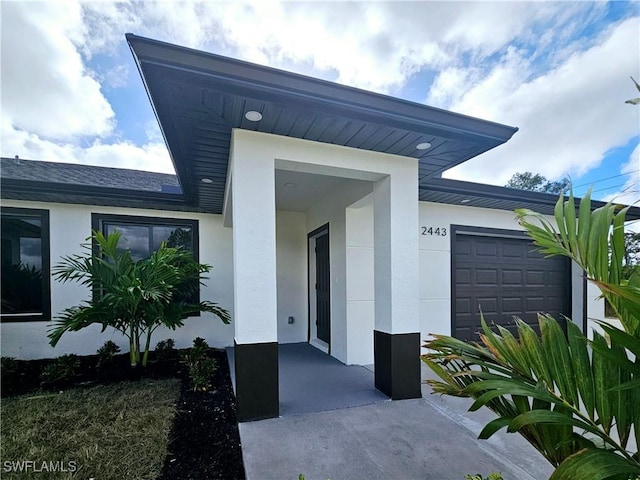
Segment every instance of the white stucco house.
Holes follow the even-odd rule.
[[[375,386],[393,399],[420,397],[419,344],[431,332],[472,340],[479,325],[479,305],[488,319],[508,326],[515,315],[533,323],[539,311],[568,316],[586,330],[588,317],[603,318],[603,306],[587,288],[580,271],[563,258],[544,259],[534,251],[514,219],[513,208],[526,207],[550,214],[556,196],[444,179],[440,173],[509,140],[517,129],[365,91],[135,36],[126,35],[178,175],[174,175],[6,158],[1,163],[2,229],[2,355],[26,359],[57,356],[66,353],[91,354],[109,338],[125,346],[125,340],[95,328],[65,335],[54,351],[45,336],[52,316],[88,297],[89,291],[75,284],[52,282],[49,269],[63,256],[78,252],[93,228],[107,232],[120,229],[135,255],[144,256],[177,228],[188,233],[197,260],[214,266],[200,298],[217,302],[232,313],[231,326],[205,314],[188,320],[184,329],[156,333],[155,341],[171,337],[183,348],[199,335],[215,347],[235,346],[236,389],[240,420],[278,416],[278,343],[308,342],[347,364],[375,365]],[[22,263],[43,272],[37,286],[20,283],[13,268]],[[9,296],[21,297],[24,304],[7,308]],[[640,208],[631,208],[629,218],[640,218]]]

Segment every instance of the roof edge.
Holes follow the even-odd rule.
[[[125,36],[140,69],[140,62],[148,62],[171,68],[186,70],[217,77],[242,79],[262,88],[269,88],[293,94],[303,94],[309,98],[326,102],[338,102],[355,108],[366,109],[387,116],[401,116],[416,123],[435,125],[443,129],[468,135],[505,143],[517,132],[518,128],[449,111],[438,108],[329,81],[219,55],[127,33]],[[427,121],[422,118],[426,109],[435,117]],[[211,69],[214,64],[217,70]]]
[[[419,190],[424,190],[455,194],[460,194],[466,196],[474,196],[499,200],[521,201],[524,203],[529,203],[538,204],[542,206],[553,206],[557,203],[559,195],[548,193],[523,190],[500,186],[443,178],[429,178],[427,181],[419,186]],[[635,220],[640,219],[640,207],[626,205],[615,202],[609,202],[624,208],[628,207],[628,211],[626,216],[626,220]],[[592,210],[609,204],[607,202],[591,199]],[[574,200],[576,204],[582,199],[576,196]]]
[[[83,195],[111,198],[126,198],[152,200],[178,204],[179,203],[186,204],[184,195],[175,193],[145,191],[113,187],[97,186],[78,184],[65,184],[54,182],[5,178],[0,178],[0,184],[3,195],[5,191],[14,192],[37,193],[55,193],[69,195]]]

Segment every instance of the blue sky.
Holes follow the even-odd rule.
[[[169,172],[172,167],[124,35],[128,32],[325,79],[519,127],[519,131],[508,143],[446,173],[445,177],[502,185],[516,172],[533,171],[554,179],[569,175],[580,195],[592,184],[595,197],[637,204],[640,194],[640,108],[624,104],[624,100],[639,95],[628,76],[640,77],[640,2],[276,2],[88,2],[84,1],[2,2],[2,96],[1,155],[41,160],[71,162]]]

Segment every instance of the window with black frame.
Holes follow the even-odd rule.
[[[192,253],[195,260],[199,262],[198,253],[198,220],[129,216],[102,214],[92,214],[92,228],[107,236],[117,231],[121,234],[119,246],[122,250],[129,250],[133,260],[137,261],[147,258],[165,242],[168,247],[180,247]],[[199,302],[199,292],[192,297],[184,300],[190,302]]]
[[[43,321],[50,320],[51,309],[50,304],[50,268],[49,235],[49,210],[3,207],[0,211],[1,223],[0,227],[1,247],[1,282],[0,317],[2,321]]]

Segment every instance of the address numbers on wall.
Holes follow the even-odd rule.
[[[421,226],[421,234],[424,236],[447,236],[447,228],[445,227]]]

